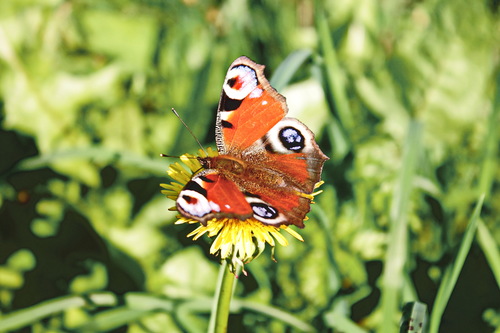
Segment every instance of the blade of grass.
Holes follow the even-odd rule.
[[[498,141],[499,133],[497,129],[500,118],[500,73],[497,73],[495,95],[491,113],[488,120],[488,131],[483,145],[484,149],[483,158],[479,182],[479,193],[485,195],[485,199],[488,201],[498,168]],[[487,227],[482,221],[479,221],[478,228],[478,242],[486,258],[500,288],[500,255],[497,244]]]
[[[488,120],[488,131],[483,145],[484,149],[483,158],[479,182],[479,193],[485,193],[487,199],[493,184],[497,170],[498,139],[499,134],[498,130],[498,123],[500,120],[500,73],[498,74],[496,85],[496,92],[491,113]]]
[[[189,99],[189,103],[185,109],[181,113],[182,118],[187,122],[192,132],[196,134],[200,138],[204,138],[208,129],[206,121],[200,121],[200,119],[210,119],[214,116],[213,111],[208,108],[204,101],[207,88],[205,88],[209,85],[210,73],[213,61],[212,57],[208,57],[205,64],[201,68],[197,74],[196,79],[193,80],[191,95]],[[192,149],[194,140],[193,139],[188,131],[181,130],[176,137],[176,140],[172,147],[175,147],[173,153],[176,154],[181,154]]]
[[[342,160],[346,155],[350,148],[350,144],[348,138],[354,126],[354,122],[346,93],[345,82],[335,49],[332,41],[326,18],[319,4],[317,4],[316,16],[317,26],[324,63],[325,75],[325,94],[330,103],[332,103],[338,118],[334,117],[329,121],[330,125],[330,135],[333,141],[333,146],[335,146],[335,153],[332,157],[336,160]]]
[[[303,321],[297,318],[292,314],[271,306],[255,302],[240,300],[235,300],[231,306],[232,312],[236,312],[244,309],[256,312],[270,318],[274,318],[283,322],[301,331],[306,332],[313,332],[315,331],[314,327]]]
[[[462,240],[458,253],[452,265],[448,267],[441,282],[433,307],[430,319],[430,326],[429,333],[438,333],[442,316],[449,300],[470,249],[479,221],[481,209],[484,201],[484,195],[482,195],[478,202],[470,219]]]
[[[129,152],[122,152],[102,147],[90,147],[74,149],[46,154],[30,158],[24,159],[4,174],[0,176],[5,177],[14,172],[27,171],[34,170],[46,167],[50,167],[52,163],[62,160],[69,160],[81,158],[91,160],[97,163],[106,164],[116,163],[124,167],[136,168],[138,170],[147,171],[150,177],[152,173],[163,176],[168,165],[163,158],[153,159],[133,154]]]
[[[323,209],[318,205],[313,205],[312,210],[316,218],[320,223],[323,230],[324,230],[323,235],[324,234],[326,244],[329,244],[327,248],[328,266],[329,267],[328,272],[329,279],[328,280],[329,283],[327,287],[329,294],[333,295],[337,293],[341,287],[342,282],[340,276],[338,264],[335,260],[333,241],[333,233],[329,231],[333,229],[332,225],[331,227],[332,222],[327,216]]]
[[[165,298],[165,297],[136,292],[130,292],[125,295],[125,299],[126,303],[129,308],[154,311],[155,310],[159,310],[167,312],[172,312],[174,309],[174,301]]]
[[[111,309],[102,311],[89,318],[87,322],[80,326],[71,328],[71,330],[88,332],[103,331],[109,331],[138,320],[154,311],[158,310],[168,312],[172,312],[174,309],[173,301],[157,296],[140,293],[131,292],[126,294],[124,298],[125,304]],[[89,298],[95,306],[102,306],[106,304],[113,306],[116,305],[108,301],[102,296],[97,294],[90,294]],[[107,297],[112,296],[114,300],[117,298],[111,294]],[[183,305],[181,304],[179,308]]]
[[[327,21],[323,11],[319,10],[317,16],[318,30],[322,52],[323,52],[323,60],[325,64],[326,78],[335,105],[335,109],[343,125],[349,132],[354,126],[354,122],[345,91],[345,81],[342,75],[343,72],[338,60],[337,53],[333,44],[330,33]]]
[[[302,65],[311,55],[312,51],[308,49],[298,50],[288,55],[286,59],[282,62],[274,72],[270,80],[271,85],[278,91],[280,91],[286,87],[290,81],[293,76]]]
[[[388,247],[386,255],[381,287],[382,299],[381,298],[382,314],[382,319],[381,324],[378,328],[378,332],[382,332],[387,333],[396,331],[395,321],[397,317],[400,295],[404,280],[404,265],[407,259],[408,235],[407,225],[411,191],[417,160],[421,145],[422,127],[421,123],[416,120],[411,119],[409,125],[406,142],[404,148],[403,159],[400,174],[394,192],[390,213],[390,227],[388,239]]]
[[[119,301],[117,297],[113,293],[105,292],[100,293],[93,293],[83,296],[66,296],[45,301],[30,307],[0,316],[0,331],[9,331],[30,325],[44,318],[58,314],[70,308],[83,307],[114,307],[118,305]],[[86,324],[84,328],[95,327],[107,327],[106,330],[116,327],[122,326],[152,311],[159,310],[168,312],[172,311],[174,307],[173,302],[162,297],[139,293],[127,293],[125,296],[125,305],[118,311],[113,312],[106,311],[95,316],[96,320],[91,323]]]
[[[36,305],[1,316],[0,317],[0,331],[9,331],[18,329],[29,325],[37,321],[53,314],[58,313],[66,309],[74,307],[80,307],[86,304],[85,300],[81,297],[77,296],[67,296],[42,302]]]
[[[494,275],[499,288],[500,288],[500,253],[497,242],[496,242],[487,226],[481,221],[479,221],[478,226],[478,241],[484,254]]]
[[[129,308],[125,306],[117,307],[108,310],[102,311],[90,318],[88,320],[84,325],[72,328],[76,331],[89,332],[103,332],[112,330],[121,327],[130,323],[138,320],[150,312],[149,310],[141,310]]]
[[[327,327],[333,328],[335,332],[363,333],[367,332],[366,330],[360,327],[348,317],[348,313],[349,312],[345,311],[346,305],[338,305],[340,306],[335,306],[335,308],[325,314],[324,316]]]
[[[206,330],[207,324],[206,318],[206,314],[210,314],[214,304],[213,298],[208,298],[203,297],[194,299],[184,302],[178,306],[176,313],[176,319],[181,326],[184,332],[202,332]]]
[[[81,296],[66,296],[48,300],[32,306],[4,315],[0,316],[0,331],[7,331],[27,326],[46,317],[59,313],[69,308],[82,307],[86,305],[97,306],[110,306],[116,304],[116,297],[110,293],[97,293],[88,296],[88,299]]]
[[[241,313],[244,311],[252,311],[264,317],[275,319],[281,321],[289,326],[305,332],[310,332],[315,330],[311,325],[304,321],[299,319],[292,314],[272,306],[256,302],[233,298],[230,305],[230,313]],[[212,298],[206,298],[200,297],[192,300],[184,302],[179,306],[178,312],[182,312],[190,316],[181,319],[184,326],[186,323],[186,318],[192,318],[193,315],[205,314],[209,312],[214,304]],[[189,331],[197,331],[195,327],[197,327],[196,323],[192,323],[183,327]],[[212,306],[209,305],[211,301]]]

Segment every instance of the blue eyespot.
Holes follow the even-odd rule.
[[[279,134],[279,138],[284,147],[294,152],[300,152],[305,146],[305,139],[301,132],[295,128],[288,126],[280,130]]]
[[[262,218],[269,219],[275,219],[279,214],[277,210],[271,206],[267,205],[263,203],[251,203],[251,206],[253,210],[254,214]]]

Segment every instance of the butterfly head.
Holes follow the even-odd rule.
[[[241,175],[245,171],[246,163],[242,160],[233,156],[225,155],[221,155],[213,157],[208,156],[206,157],[197,157],[203,169],[212,169],[217,170],[221,173],[237,175]]]

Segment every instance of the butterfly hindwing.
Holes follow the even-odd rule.
[[[313,133],[301,122],[294,118],[284,118],[270,130],[258,141],[254,145],[253,150],[262,149],[268,154],[270,160],[279,165],[280,169],[285,173],[292,176],[301,184],[300,189],[306,193],[311,193],[316,183],[320,181],[322,167],[324,162],[328,159],[322,152],[315,141]]]

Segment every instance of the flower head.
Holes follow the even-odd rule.
[[[276,242],[284,246],[288,245],[286,238],[280,233],[282,230],[287,232],[298,240],[303,241],[303,238],[295,231],[288,226],[284,225],[278,226],[268,225],[261,222],[254,218],[250,218],[243,221],[236,218],[214,218],[203,224],[196,220],[186,217],[180,215],[176,224],[193,224],[197,223],[200,225],[187,236],[196,240],[205,234],[211,238],[215,238],[210,249],[210,253],[215,255],[220,256],[221,260],[228,260],[233,273],[239,267],[243,268],[243,265],[258,257],[264,250],[267,244],[271,246],[273,254]],[[181,156],[181,161],[188,169],[185,168],[178,162],[171,164],[167,173],[174,180],[168,184],[160,184],[165,189],[161,192],[172,200],[176,200],[180,192],[190,180],[194,174],[203,169],[202,165],[195,155],[186,154]],[[219,155],[213,150],[208,147],[207,151],[200,150],[198,157],[213,157]],[[175,206],[169,209],[178,211]]]

